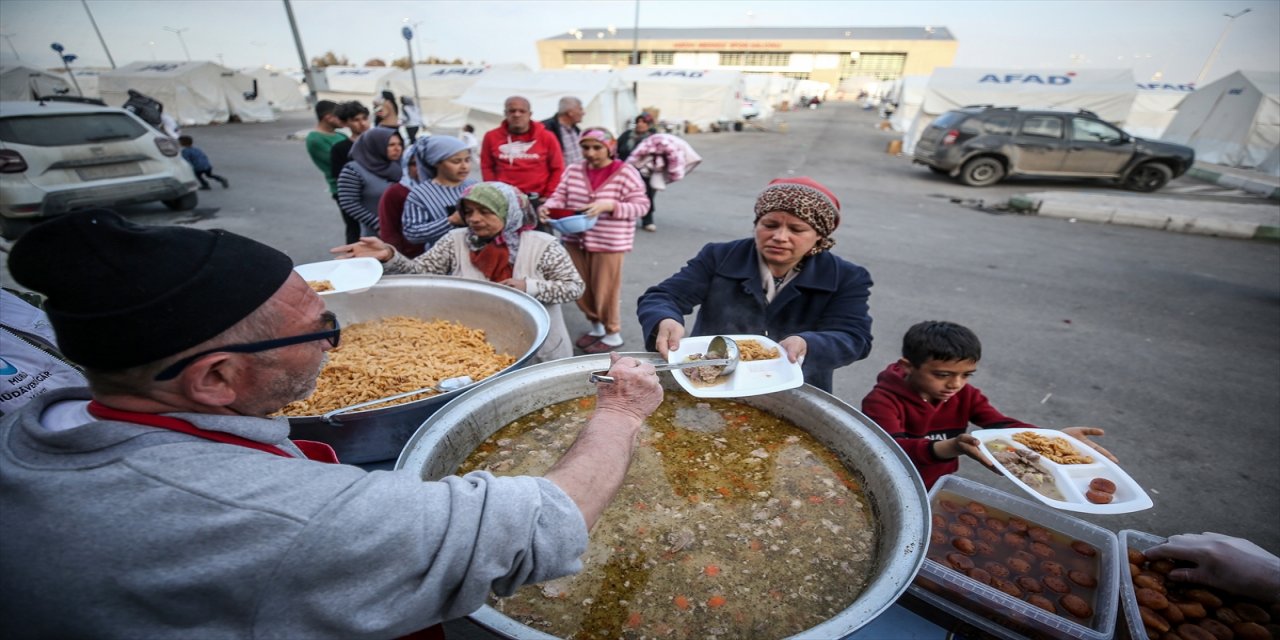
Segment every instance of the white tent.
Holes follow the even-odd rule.
[[[1016,70],[969,68],[937,68],[927,84],[921,108],[904,135],[903,153],[910,155],[923,131],[937,116],[949,110],[975,105],[988,105],[1076,111],[1082,109],[1092,111],[1102,119],[1121,126],[1130,111],[1137,92],[1137,87],[1131,69],[1090,69],[1075,71],[1047,69],[1035,70]]]
[[[164,112],[185,126],[225,122],[233,115],[246,122],[271,121],[275,117],[265,99],[256,98],[249,100],[244,93],[252,93],[252,78],[207,61],[188,62],[137,62],[100,74],[99,87],[102,99],[110,106],[122,106],[128,99],[127,90],[133,89],[164,104]]]
[[[470,109],[454,102],[486,74],[507,71],[529,72],[527,65],[515,63],[511,64],[480,66],[450,65],[415,65],[414,72],[417,76],[419,110],[425,127],[437,133],[447,130],[460,130],[466,123]],[[399,97],[412,97],[414,93],[413,75],[406,69],[399,69],[379,79],[379,90],[389,90]]]
[[[1227,166],[1267,170],[1274,175],[1280,175],[1280,168],[1274,159],[1280,146],[1280,72],[1238,71],[1196,90],[1182,101],[1174,118],[1164,133],[1163,140],[1189,145],[1196,150],[1197,160]]]
[[[584,103],[585,115],[580,127],[603,126],[618,135],[639,112],[630,88],[617,74],[609,71],[575,70],[552,70],[548,71],[506,71],[486,73],[454,102],[469,109],[467,122],[474,126],[478,134],[496,127],[502,121],[505,99],[516,94],[529,99],[534,119],[542,120],[555,115],[560,98],[567,96],[577,97]]]
[[[328,92],[346,94],[358,94],[362,96],[375,96],[381,89],[380,85],[383,78],[399,70],[395,67],[370,67],[328,66],[323,69]]]
[[[636,87],[636,102],[643,108],[657,107],[661,120],[674,122],[687,121],[705,129],[718,122],[734,122],[740,120],[745,89],[743,74],[735,71],[712,71],[664,68],[627,67],[617,70],[623,79]]]
[[[41,96],[62,95],[77,95],[70,83],[57,75],[38,69],[21,65],[0,67],[0,100],[11,101],[33,100]]]
[[[831,90],[831,85],[828,83],[810,80],[799,80],[796,84],[792,100],[793,104],[798,104],[800,96],[811,97],[816,97],[823,101],[828,99],[828,95]]]
[[[85,98],[100,98],[100,93],[98,83],[100,74],[109,69],[78,68],[73,70],[70,77],[65,70],[55,70],[51,72],[66,81],[71,88],[70,95],[75,95],[75,89],[77,85]],[[74,76],[74,84],[70,78]]]
[[[775,74],[768,75],[764,74],[749,73],[743,75],[746,92],[746,96],[757,101],[761,109],[761,118],[768,118],[774,110],[782,106],[784,102],[794,105],[794,93],[797,79]]]
[[[304,110],[308,108],[304,84],[285,73],[263,67],[243,69],[240,71],[258,82],[259,99],[265,99],[272,108],[281,111],[295,111]]]
[[[929,80],[929,76],[917,75],[899,77],[895,88],[887,99],[896,104],[895,112],[889,118],[892,129],[897,132],[905,132],[920,110],[923,103],[925,90]]]
[[[262,93],[261,82],[255,85],[256,79],[253,75],[223,68],[220,74],[222,84],[231,115],[243,122],[270,122],[278,119],[270,104],[269,99]]]
[[[1138,91],[1131,110],[1124,122],[1125,131],[1137,137],[1152,139],[1159,139],[1174,117],[1179,103],[1194,91],[1194,84],[1153,83],[1138,83]]]

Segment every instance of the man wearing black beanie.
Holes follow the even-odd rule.
[[[267,417],[286,404],[311,394],[327,351],[339,345],[339,323],[278,250],[226,231],[136,225],[105,209],[61,216],[30,230],[11,250],[8,266],[16,281],[47,296],[46,310],[65,355],[85,367],[91,389],[65,389],[42,395],[0,421],[0,629],[6,637],[391,638],[411,633],[479,609],[491,591],[506,596],[522,585],[580,571],[587,533],[625,477],[636,433],[663,396],[652,365],[614,356],[615,384],[600,386],[597,411],[568,453],[543,477],[495,477],[485,471],[426,483],[414,471],[372,472],[336,463],[331,449],[290,441],[288,419]]]

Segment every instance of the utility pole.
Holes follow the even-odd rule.
[[[1228,18],[1228,22],[1214,47],[1206,61],[1196,81],[1196,87],[1204,86],[1202,85],[1209,72],[1211,67],[1236,19],[1251,11],[1250,7],[1245,9],[1235,14],[1230,14],[1224,13],[1223,15]]]
[[[101,33],[94,17],[87,4],[87,0],[81,0],[83,6],[87,14],[104,51],[112,68],[115,69],[116,65],[113,58]]]
[[[312,67],[310,65],[306,56],[289,0],[283,0],[289,22],[306,83],[308,87],[308,104],[314,107],[317,102],[317,97]]]
[[[166,26],[162,29],[175,33],[180,41],[185,55],[188,62],[191,62],[191,57],[185,43],[182,32],[189,30],[189,28],[183,28],[179,29]]]
[[[631,65],[640,65],[640,59],[638,47],[639,25],[640,4],[639,0],[635,0],[635,6],[633,28],[633,45],[631,57]]]
[[[8,42],[9,46],[15,57],[18,61],[22,61],[20,55],[12,43],[12,34],[0,34],[0,37],[3,37]]]
[[[406,45],[408,50],[408,59],[414,91],[414,108],[421,118],[422,112],[422,108],[420,103],[418,82],[416,75],[416,65],[414,59],[412,44],[413,30],[408,23],[409,19],[407,17],[403,19],[406,24],[402,27],[402,35],[406,41]]]

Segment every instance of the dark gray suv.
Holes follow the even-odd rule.
[[[1087,111],[1065,112],[979,106],[950,111],[941,115],[925,130],[914,151],[914,162],[926,165],[936,173],[950,175],[971,186],[988,186],[1012,175],[1115,179],[1129,189],[1146,192],[1155,191],[1191,167],[1194,161],[1194,150],[1185,146],[1133,137]]]

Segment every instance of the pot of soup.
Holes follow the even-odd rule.
[[[472,620],[504,637],[823,638],[845,637],[876,618],[905,591],[922,564],[929,533],[928,499],[919,475],[896,443],[858,410],[811,385],[772,394],[734,399],[700,399],[687,395],[671,376],[675,373],[660,373],[666,393],[663,403],[645,423],[625,484],[592,531],[582,574],[524,587],[510,598],[495,598],[471,616]],[[395,465],[429,480],[481,468],[498,475],[541,475],[562,455],[594,408],[595,389],[589,374],[609,366],[608,353],[533,365],[474,386],[434,413],[409,440]],[[656,360],[657,354],[628,354]]]
[[[527,365],[548,334],[550,322],[545,306],[527,294],[503,285],[454,277],[426,275],[386,276],[365,292],[325,296],[326,307],[336,314],[344,329],[340,347],[331,352],[313,396],[285,407],[282,413],[289,417],[292,438],[330,443],[343,463],[357,464],[394,459],[423,420],[474,384]],[[443,389],[384,402],[374,401],[445,382]]]

